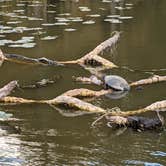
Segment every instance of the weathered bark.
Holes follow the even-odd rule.
[[[86,65],[99,66],[103,66],[103,70],[104,69],[114,68],[119,67],[113,63],[109,61],[104,58],[100,57],[99,54],[100,54],[104,51],[109,48],[110,50],[113,49],[113,48],[117,43],[120,37],[120,32],[115,32],[115,34],[111,37],[97,46],[97,47],[90,52],[86,54],[86,55],[79,59],[70,61],[63,61],[59,63],[68,64],[73,64]]]
[[[110,50],[114,48],[120,36],[120,32],[115,32],[113,36],[108,39],[100,44],[93,50],[89,53],[85,55],[85,56],[81,58],[76,60],[60,62],[51,60],[44,57],[40,58],[31,58],[20,55],[12,54],[3,54],[1,50],[0,51],[0,60],[1,64],[2,64],[4,60],[10,61],[18,63],[28,64],[47,65],[54,65],[56,66],[64,64],[74,64],[85,65],[89,64],[93,66],[95,64],[96,66],[96,64],[103,67],[103,69],[118,67],[116,65],[109,61],[99,56],[103,51],[109,48]]]
[[[81,100],[74,97],[68,96],[65,94],[66,95],[61,95],[53,99],[49,100],[33,100],[21,98],[13,97],[5,97],[0,99],[1,102],[5,103],[24,104],[29,104],[36,103],[53,105],[66,104],[70,107],[75,107],[85,111],[96,113],[106,113],[107,111],[102,108],[98,107],[86,102]],[[123,111],[114,112],[110,112],[109,115],[123,116],[127,116],[144,113],[144,112],[160,110],[158,111],[166,111],[166,100],[164,100],[152,104],[144,108],[132,111],[127,111],[123,112]]]
[[[115,126],[116,128],[123,127],[128,127],[133,129],[137,131],[151,130],[158,129],[162,129],[164,124],[164,119],[162,119],[162,122],[159,117],[155,118],[150,118],[135,116],[122,117],[120,116],[106,116],[107,122],[108,120],[107,125],[108,127],[112,127]]]
[[[95,91],[87,89],[81,88],[80,89],[76,89],[70,90],[64,93],[63,95],[74,97],[98,97],[109,93],[113,93],[112,92],[111,88],[110,90],[105,90]]]
[[[164,76],[154,75],[154,76],[149,78],[143,79],[133,82],[129,84],[131,88],[132,87],[138,86],[151,84],[156,83],[162,82],[166,81],[166,76]],[[75,81],[76,81],[88,84],[102,85],[103,84],[99,81],[101,80],[95,79],[95,81],[93,77],[77,77],[73,79],[75,79]]]
[[[165,76],[153,75],[155,76],[145,79],[144,79],[134,82],[131,83],[130,86],[137,86],[150,84],[155,83],[166,81],[166,76]]]
[[[14,62],[17,63],[25,64],[38,65],[55,66],[64,65],[56,61],[48,59],[44,57],[38,58],[31,58],[16,54],[3,54],[2,50],[0,48],[0,65],[2,65],[5,60],[8,61]]]
[[[15,87],[18,86],[18,82],[16,81],[12,81],[6,85],[2,88],[0,90],[0,98],[2,98],[8,96]]]

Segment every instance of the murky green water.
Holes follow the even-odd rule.
[[[0,48],[7,53],[14,53],[24,55],[30,57],[40,57],[44,56],[51,59],[60,60],[70,60],[79,58],[94,48],[101,42],[108,38],[114,30],[123,31],[115,56],[105,55],[105,58],[109,59],[119,66],[127,67],[139,71],[133,72],[123,69],[119,69],[107,71],[109,73],[117,74],[125,78],[129,82],[148,77],[150,74],[142,71],[147,70],[158,69],[154,74],[158,74],[165,75],[165,71],[159,71],[166,66],[165,48],[166,39],[165,35],[166,24],[165,20],[166,16],[166,0],[150,0],[120,1],[116,3],[112,3],[108,0],[104,1],[97,0],[93,1],[87,0],[77,2],[73,0],[60,1],[46,0],[39,1],[17,0],[0,0]],[[46,165],[50,166],[55,165],[98,165],[102,166],[111,165],[156,165],[154,166],[166,165],[166,131],[158,132],[134,132],[130,130],[122,131],[113,131],[108,128],[103,126],[93,129],[89,126],[96,119],[97,115],[85,115],[77,117],[65,117],[56,110],[45,105],[20,105],[18,106],[2,106],[1,110],[12,113],[15,118],[23,119],[25,121],[17,124],[22,130],[21,134],[9,133],[3,133],[0,137],[0,165]],[[99,89],[95,86],[84,85],[73,82],[72,76],[89,76],[89,72],[78,66],[56,67],[30,66],[5,62],[1,67],[0,73],[1,79],[0,85],[3,85],[11,80],[19,80],[20,84],[28,84],[46,78],[52,78],[57,76],[61,76],[56,83],[39,89],[27,90],[16,90],[13,95],[26,98],[43,99],[50,99],[68,90],[80,87],[85,87],[91,89]],[[156,101],[165,99],[165,83],[161,83],[144,87],[144,89],[140,91],[132,89],[128,95],[121,99],[115,100],[105,97],[95,100],[94,104],[106,108],[110,108],[117,106],[123,110],[136,109],[150,104]],[[121,19],[117,16],[112,19],[112,15],[120,15]],[[149,114],[149,116],[154,116],[154,114]]]

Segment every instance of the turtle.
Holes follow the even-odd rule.
[[[111,89],[115,91],[128,91],[130,90],[130,86],[129,85],[125,79],[119,76],[115,75],[108,75],[104,76],[104,82],[103,80],[104,86],[104,88],[107,89]]]
[[[114,91],[128,91],[130,90],[130,86],[129,85],[125,79],[117,75],[106,75],[102,77],[99,77],[102,79],[100,79],[97,77],[93,75],[89,78],[88,79],[87,81],[86,78],[81,79],[81,81],[86,82],[95,83],[93,84],[99,85],[103,85],[104,89],[112,89]]]

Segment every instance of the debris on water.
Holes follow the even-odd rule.
[[[109,15],[106,17],[113,18],[119,18],[121,16],[119,15]]]
[[[80,17],[69,17],[67,18],[73,22],[82,22],[84,20]]]
[[[81,6],[80,5],[79,10],[83,12],[88,12],[92,10],[85,6]]]
[[[40,25],[44,26],[54,26],[56,24],[54,23],[44,23]]]
[[[40,18],[32,17],[28,17],[28,20],[31,21],[42,21],[44,19]]]
[[[58,36],[48,36],[41,38],[41,40],[53,40],[58,38]]]
[[[63,26],[69,25],[69,23],[63,22],[58,22],[53,25],[60,25],[58,26],[65,25]]]
[[[102,0],[103,3],[111,3],[113,1],[109,0]]]
[[[11,24],[19,24],[23,22],[21,21],[10,21],[6,23],[10,25]]]
[[[36,43],[26,43],[22,44],[16,44],[10,45],[7,47],[18,48],[31,48],[35,47]]]
[[[90,17],[95,18],[97,17],[100,17],[102,15],[96,14],[91,14],[86,16]]]
[[[66,18],[58,17],[56,17],[57,21],[60,22],[69,22],[70,20]]]
[[[60,13],[62,14],[58,14],[58,16],[70,16],[72,14],[68,13]]]
[[[48,10],[47,13],[52,14],[52,13],[56,13],[56,11],[54,11]]]
[[[64,31],[71,32],[76,31],[76,29],[72,28],[67,28],[65,29],[64,30]]]
[[[132,19],[134,17],[130,16],[121,16],[117,18],[120,18],[118,19],[125,20]]]
[[[91,20],[87,20],[89,21],[85,21],[81,24],[95,24],[95,21]]]
[[[112,19],[104,19],[104,21],[109,22],[115,24],[119,24],[123,22],[121,21],[120,20],[111,18]]]

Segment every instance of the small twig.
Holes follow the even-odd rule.
[[[113,110],[115,112],[119,112],[120,110],[120,108],[116,107],[115,107],[110,110],[108,111],[110,112],[106,112],[106,113],[102,115],[93,122],[92,121],[91,127],[94,127],[98,121],[99,121],[105,117],[106,116],[112,114]]]

